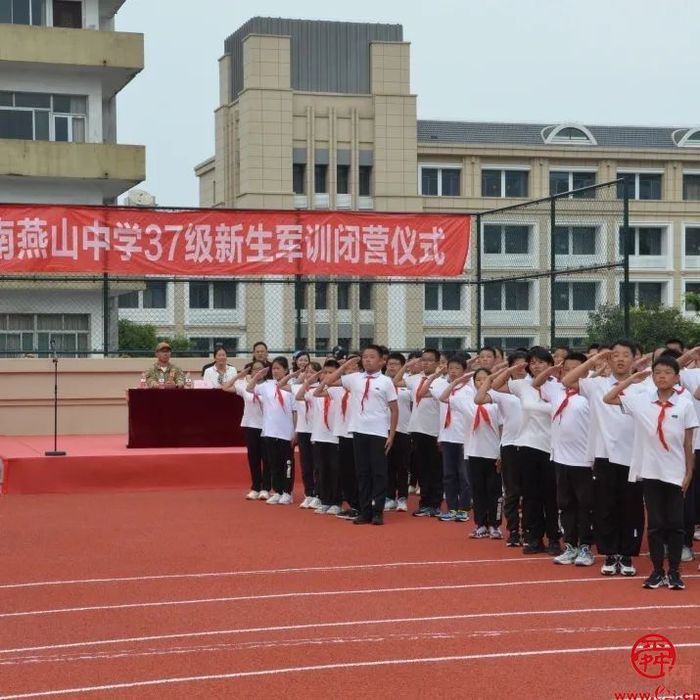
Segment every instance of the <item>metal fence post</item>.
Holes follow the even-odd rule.
[[[623,290],[623,295],[622,299],[623,307],[623,333],[626,338],[630,337],[630,305],[631,301],[630,286],[630,241],[629,218],[629,195],[627,187],[625,182],[623,189]]]
[[[476,319],[476,338],[475,349],[478,350],[482,344],[482,258],[481,260],[482,247],[481,214],[477,214],[476,217]]]
[[[554,243],[554,239],[556,223],[556,198],[552,198],[550,204],[550,233],[549,237],[550,255],[550,348],[554,348],[555,344],[556,328],[555,293],[556,265],[556,252]]]
[[[295,319],[295,349],[302,349],[302,305],[301,301],[305,296],[305,285],[302,281],[301,275],[295,275],[295,290],[294,294],[295,298],[295,310],[296,314]]]
[[[107,358],[110,348],[110,317],[109,284],[109,274],[104,272],[103,277],[103,356]]]

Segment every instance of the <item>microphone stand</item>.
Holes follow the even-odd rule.
[[[54,366],[54,449],[49,451],[45,451],[45,456],[65,456],[66,452],[57,449],[57,438],[58,426],[57,422],[58,416],[58,359],[55,340],[51,338],[50,345],[52,353],[52,359]]]

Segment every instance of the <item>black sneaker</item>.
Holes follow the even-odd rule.
[[[506,542],[506,547],[518,547],[522,545],[522,542],[519,533],[515,531],[511,531]]]
[[[656,589],[664,585],[666,581],[665,574],[663,570],[654,570],[651,574],[643,583],[643,587],[649,589]],[[670,582],[669,585],[670,588]]]
[[[523,547],[523,554],[536,554],[545,552],[545,547],[543,541],[541,540],[537,540],[526,542]]]
[[[383,519],[383,515],[380,513],[374,513],[371,521],[373,525],[383,525],[384,523]]]
[[[359,514],[358,510],[350,508],[343,510],[334,517],[342,519],[350,520],[354,520]]]
[[[669,570],[668,575],[667,584],[669,589],[674,590],[685,590],[685,585],[680,575],[679,571],[675,570]]]
[[[548,555],[555,557],[562,554],[562,550],[561,545],[559,540],[550,539],[548,542],[547,551]]]
[[[361,525],[368,524],[372,523],[372,519],[361,515],[359,515],[352,521],[354,525]]]

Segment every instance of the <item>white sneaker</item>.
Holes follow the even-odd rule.
[[[283,493],[278,502],[281,505],[289,505],[293,503],[293,499],[291,495],[287,493]]]
[[[396,506],[396,511],[399,512],[407,512],[407,500],[405,497],[401,497],[397,499]]]
[[[256,500],[260,497],[260,493],[258,491],[252,490],[250,491],[249,491],[245,498],[247,499],[245,500]]]
[[[566,543],[564,552],[561,554],[553,558],[553,563],[561,565],[569,565],[574,564],[579,554],[579,550],[568,543]]]
[[[684,562],[690,562],[694,560],[695,556],[693,550],[689,547],[684,545],[682,548],[681,561]]]
[[[322,506],[322,503],[319,497],[312,497],[308,507],[311,509],[316,509]]]
[[[492,526],[489,526],[489,538],[492,539],[502,539],[502,532],[500,528]]]
[[[314,510],[314,513],[319,514],[325,514],[329,511],[330,507],[326,505],[322,505],[320,506]]]
[[[385,500],[384,511],[393,511],[397,509],[397,502],[392,499],[388,498]]]
[[[588,545],[583,545],[579,548],[579,552],[573,564],[578,567],[583,566],[592,566],[595,561],[592,551]]]
[[[337,505],[332,505],[334,506],[330,506],[326,512],[329,515],[337,515],[342,512],[342,509]]]
[[[281,499],[281,495],[276,493],[276,494],[271,495],[266,501],[267,504],[279,504]]]
[[[299,508],[303,509],[307,509],[311,507],[311,503],[313,499],[313,498],[308,496],[304,498],[302,502],[299,506]]]
[[[263,490],[259,492],[258,499],[267,501],[270,497],[270,492],[266,490]]]

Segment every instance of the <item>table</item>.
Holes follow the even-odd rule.
[[[243,398],[233,393],[215,389],[129,389],[128,394],[128,428],[129,432],[127,448],[184,447],[225,447],[245,445],[244,431],[240,426],[244,405]]]

